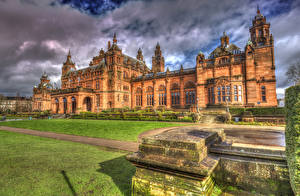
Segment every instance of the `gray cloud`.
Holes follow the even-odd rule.
[[[0,65],[1,69],[0,76],[0,93],[14,94],[18,91],[22,94],[31,95],[33,86],[39,82],[39,78],[43,70],[49,72],[53,81],[58,81],[60,74],[60,70],[68,49],[71,49],[73,59],[78,67],[85,67],[101,48],[106,48],[107,41],[111,39],[113,33],[117,32],[120,47],[127,55],[135,56],[138,48],[142,48],[148,66],[151,67],[151,58],[156,42],[160,42],[166,62],[172,69],[177,68],[182,64],[187,67],[195,67],[195,58],[200,49],[207,55],[219,44],[219,38],[225,29],[229,35],[230,40],[243,49],[249,35],[249,28],[252,19],[256,13],[256,3],[249,0],[244,1],[230,0],[223,1],[215,0],[206,1],[190,0],[175,0],[129,1],[120,7],[97,17],[87,15],[66,5],[62,6],[48,6],[52,1],[22,0],[22,4],[16,0],[4,2],[0,1]],[[299,13],[299,7],[295,2],[290,11],[268,18],[271,23],[271,31],[274,33],[278,84],[279,89],[287,86],[283,70],[296,59],[300,49],[295,43],[299,42],[299,22],[296,17]],[[284,3],[280,1],[259,1],[263,14],[270,15]]]

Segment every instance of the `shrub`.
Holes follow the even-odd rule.
[[[255,116],[265,116],[263,115],[281,116],[285,115],[285,111],[284,108],[274,107],[257,107],[253,108],[230,108],[229,110],[232,116],[239,116],[243,115],[244,112],[250,112]]]
[[[245,110],[245,108],[229,108],[229,112],[230,112],[232,116],[241,116]]]
[[[291,87],[286,90],[285,97],[286,124],[286,128],[285,133],[286,137],[286,152],[287,160],[289,168],[290,178],[291,185],[295,195],[300,195],[300,85]]]

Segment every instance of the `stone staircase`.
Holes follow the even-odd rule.
[[[53,117],[51,118],[56,119],[62,119],[66,118],[66,114],[55,114],[51,116]]]
[[[228,113],[226,110],[226,108],[206,108],[201,110],[200,111],[201,117],[199,122],[202,123],[208,124],[215,123],[224,123],[228,117],[229,114]]]

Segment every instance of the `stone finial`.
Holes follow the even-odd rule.
[[[111,47],[111,44],[109,40],[108,42],[108,49],[112,48]]]
[[[113,42],[115,45],[117,42],[117,40],[116,33],[114,33]]]
[[[166,71],[168,75],[170,72],[169,67],[168,66]]]
[[[183,72],[183,65],[181,64],[180,68],[180,72]]]

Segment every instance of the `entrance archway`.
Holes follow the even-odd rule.
[[[76,102],[76,98],[74,97],[73,96],[71,100],[72,102],[72,113],[76,113],[76,104],[77,106]]]
[[[63,104],[64,114],[68,113],[67,112],[67,99],[65,98],[63,98]]]
[[[56,97],[55,101],[55,105],[56,109],[55,113],[58,113],[59,111],[59,101]]]
[[[84,104],[86,107],[86,111],[91,111],[92,107],[91,97],[90,99],[90,97],[86,97],[84,100]]]

